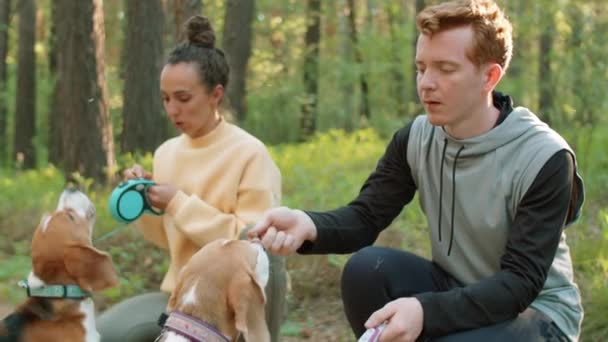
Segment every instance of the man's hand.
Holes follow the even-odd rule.
[[[316,237],[316,228],[310,217],[300,210],[296,210],[285,207],[269,209],[265,213],[262,220],[255,225],[247,234],[248,238],[259,238],[266,249],[276,255],[287,255],[297,250],[305,240],[315,241]]]
[[[373,313],[365,324],[365,328],[369,329],[375,327],[386,321],[388,323],[380,336],[379,342],[390,342],[394,341],[405,342],[415,341],[421,333],[423,328],[423,309],[420,303],[416,298],[410,297],[404,297],[387,303],[384,307]]]

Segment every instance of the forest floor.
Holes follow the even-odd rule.
[[[0,318],[4,318],[5,317],[12,312],[12,307],[5,304],[1,304],[0,302]]]

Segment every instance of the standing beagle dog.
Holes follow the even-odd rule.
[[[94,304],[90,296],[92,291],[102,290],[114,286],[118,283],[118,278],[109,255],[94,248],[92,244],[92,232],[95,219],[95,209],[90,200],[80,191],[70,189],[63,191],[55,212],[43,216],[33,235],[31,246],[32,270],[26,282],[19,284],[27,289],[28,299],[0,323],[0,341],[26,342],[39,341],[52,342],[59,341],[87,342],[100,341],[100,336],[95,327]]]
[[[169,315],[166,319],[162,333],[158,340],[164,342],[219,341],[235,341],[241,334],[246,341],[260,342],[271,341],[265,318],[265,294],[264,289],[269,277],[269,258],[260,243],[242,240],[231,240],[221,239],[209,243],[198,251],[180,271],[175,289],[170,296],[167,308]]]

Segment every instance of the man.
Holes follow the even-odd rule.
[[[576,171],[575,155],[563,139],[524,107],[513,108],[511,98],[494,91],[507,69],[512,53],[511,24],[492,0],[460,0],[425,8],[416,19],[420,33],[416,47],[417,89],[426,112],[396,133],[374,171],[364,184],[357,198],[345,207],[325,212],[306,212],[285,208],[271,209],[249,234],[262,237],[263,244],[273,253],[283,255],[296,251],[300,253],[355,253],[345,266],[342,281],[342,294],[346,315],[355,335],[360,336],[368,329],[386,323],[379,341],[411,341],[437,338],[441,341],[541,341],[577,340],[583,313],[579,291],[573,280],[572,262],[562,229],[577,218],[583,201],[583,184]],[[369,246],[413,198],[416,191],[427,218],[432,246],[432,261],[399,250]]]

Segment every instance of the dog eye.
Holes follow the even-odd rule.
[[[70,212],[67,213],[69,219],[73,222],[75,221],[75,219],[72,213]]]

